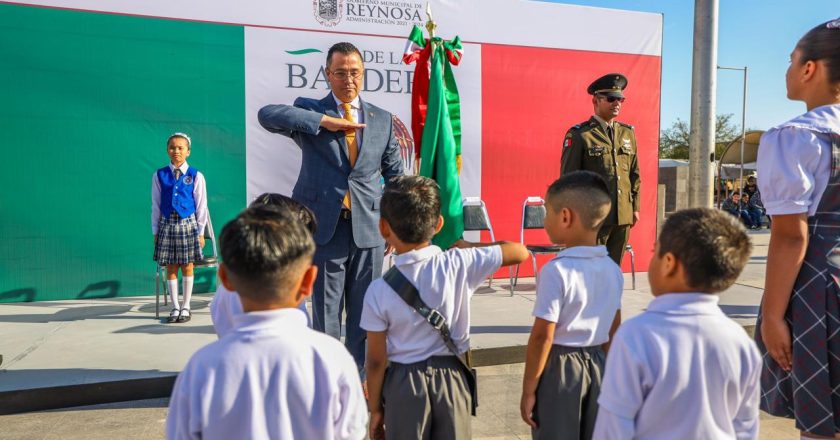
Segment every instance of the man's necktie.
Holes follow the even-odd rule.
[[[175,168],[173,172],[176,181],[179,180],[182,174],[181,170],[179,168]]]
[[[613,137],[613,131],[612,126],[608,125],[606,127],[606,133],[608,137],[611,142],[614,140]]]
[[[345,131],[345,135],[351,169],[354,167],[358,156],[358,145],[356,137],[356,129],[353,129]],[[343,103],[342,107],[344,111],[344,119],[350,122],[356,122],[353,116],[350,103]],[[345,195],[343,203],[347,209],[351,209],[351,201],[349,191]]]

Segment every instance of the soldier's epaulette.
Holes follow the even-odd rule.
[[[633,129],[634,129],[634,126],[619,121],[615,121],[617,122],[621,125],[628,128]]]

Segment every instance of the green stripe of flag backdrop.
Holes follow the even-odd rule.
[[[188,162],[203,172],[207,180],[209,208],[216,232],[243,207],[245,200],[244,40],[243,27],[7,5],[0,5],[0,186],[0,302],[98,298],[154,294],[153,244],[150,226],[150,189],[152,172],[168,163],[165,142],[170,133],[183,130],[193,137],[193,150]],[[198,272],[196,292],[215,289],[215,271]]]

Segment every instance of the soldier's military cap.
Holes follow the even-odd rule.
[[[594,81],[587,89],[587,93],[591,95],[598,94],[608,96],[624,97],[623,90],[627,87],[628,81],[624,75],[616,73],[612,73],[603,76]]]

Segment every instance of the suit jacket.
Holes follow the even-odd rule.
[[[633,223],[633,212],[640,210],[639,192],[641,183],[637,157],[637,150],[635,134],[633,126],[615,121],[613,125],[614,135],[611,140],[598,121],[594,117],[569,129],[564,139],[561,167],[561,175],[578,170],[588,170],[603,176],[611,193],[612,203],[611,211],[603,224],[608,225],[629,225]]]
[[[302,149],[302,162],[299,176],[291,197],[313,210],[318,224],[314,239],[318,245],[327,244],[334,235],[345,192],[349,190],[351,198],[353,238],[357,247],[368,248],[383,245],[384,241],[379,232],[379,205],[382,193],[381,177],[388,180],[403,173],[403,167],[399,146],[392,129],[392,117],[390,113],[362,100],[360,111],[364,116],[365,127],[360,138],[359,153],[355,166],[350,168],[349,155],[344,132],[332,132],[319,127],[323,114],[341,119],[333,94],[329,94],[321,100],[299,97],[292,105],[267,105],[258,112],[259,122],[265,129],[291,138]]]

